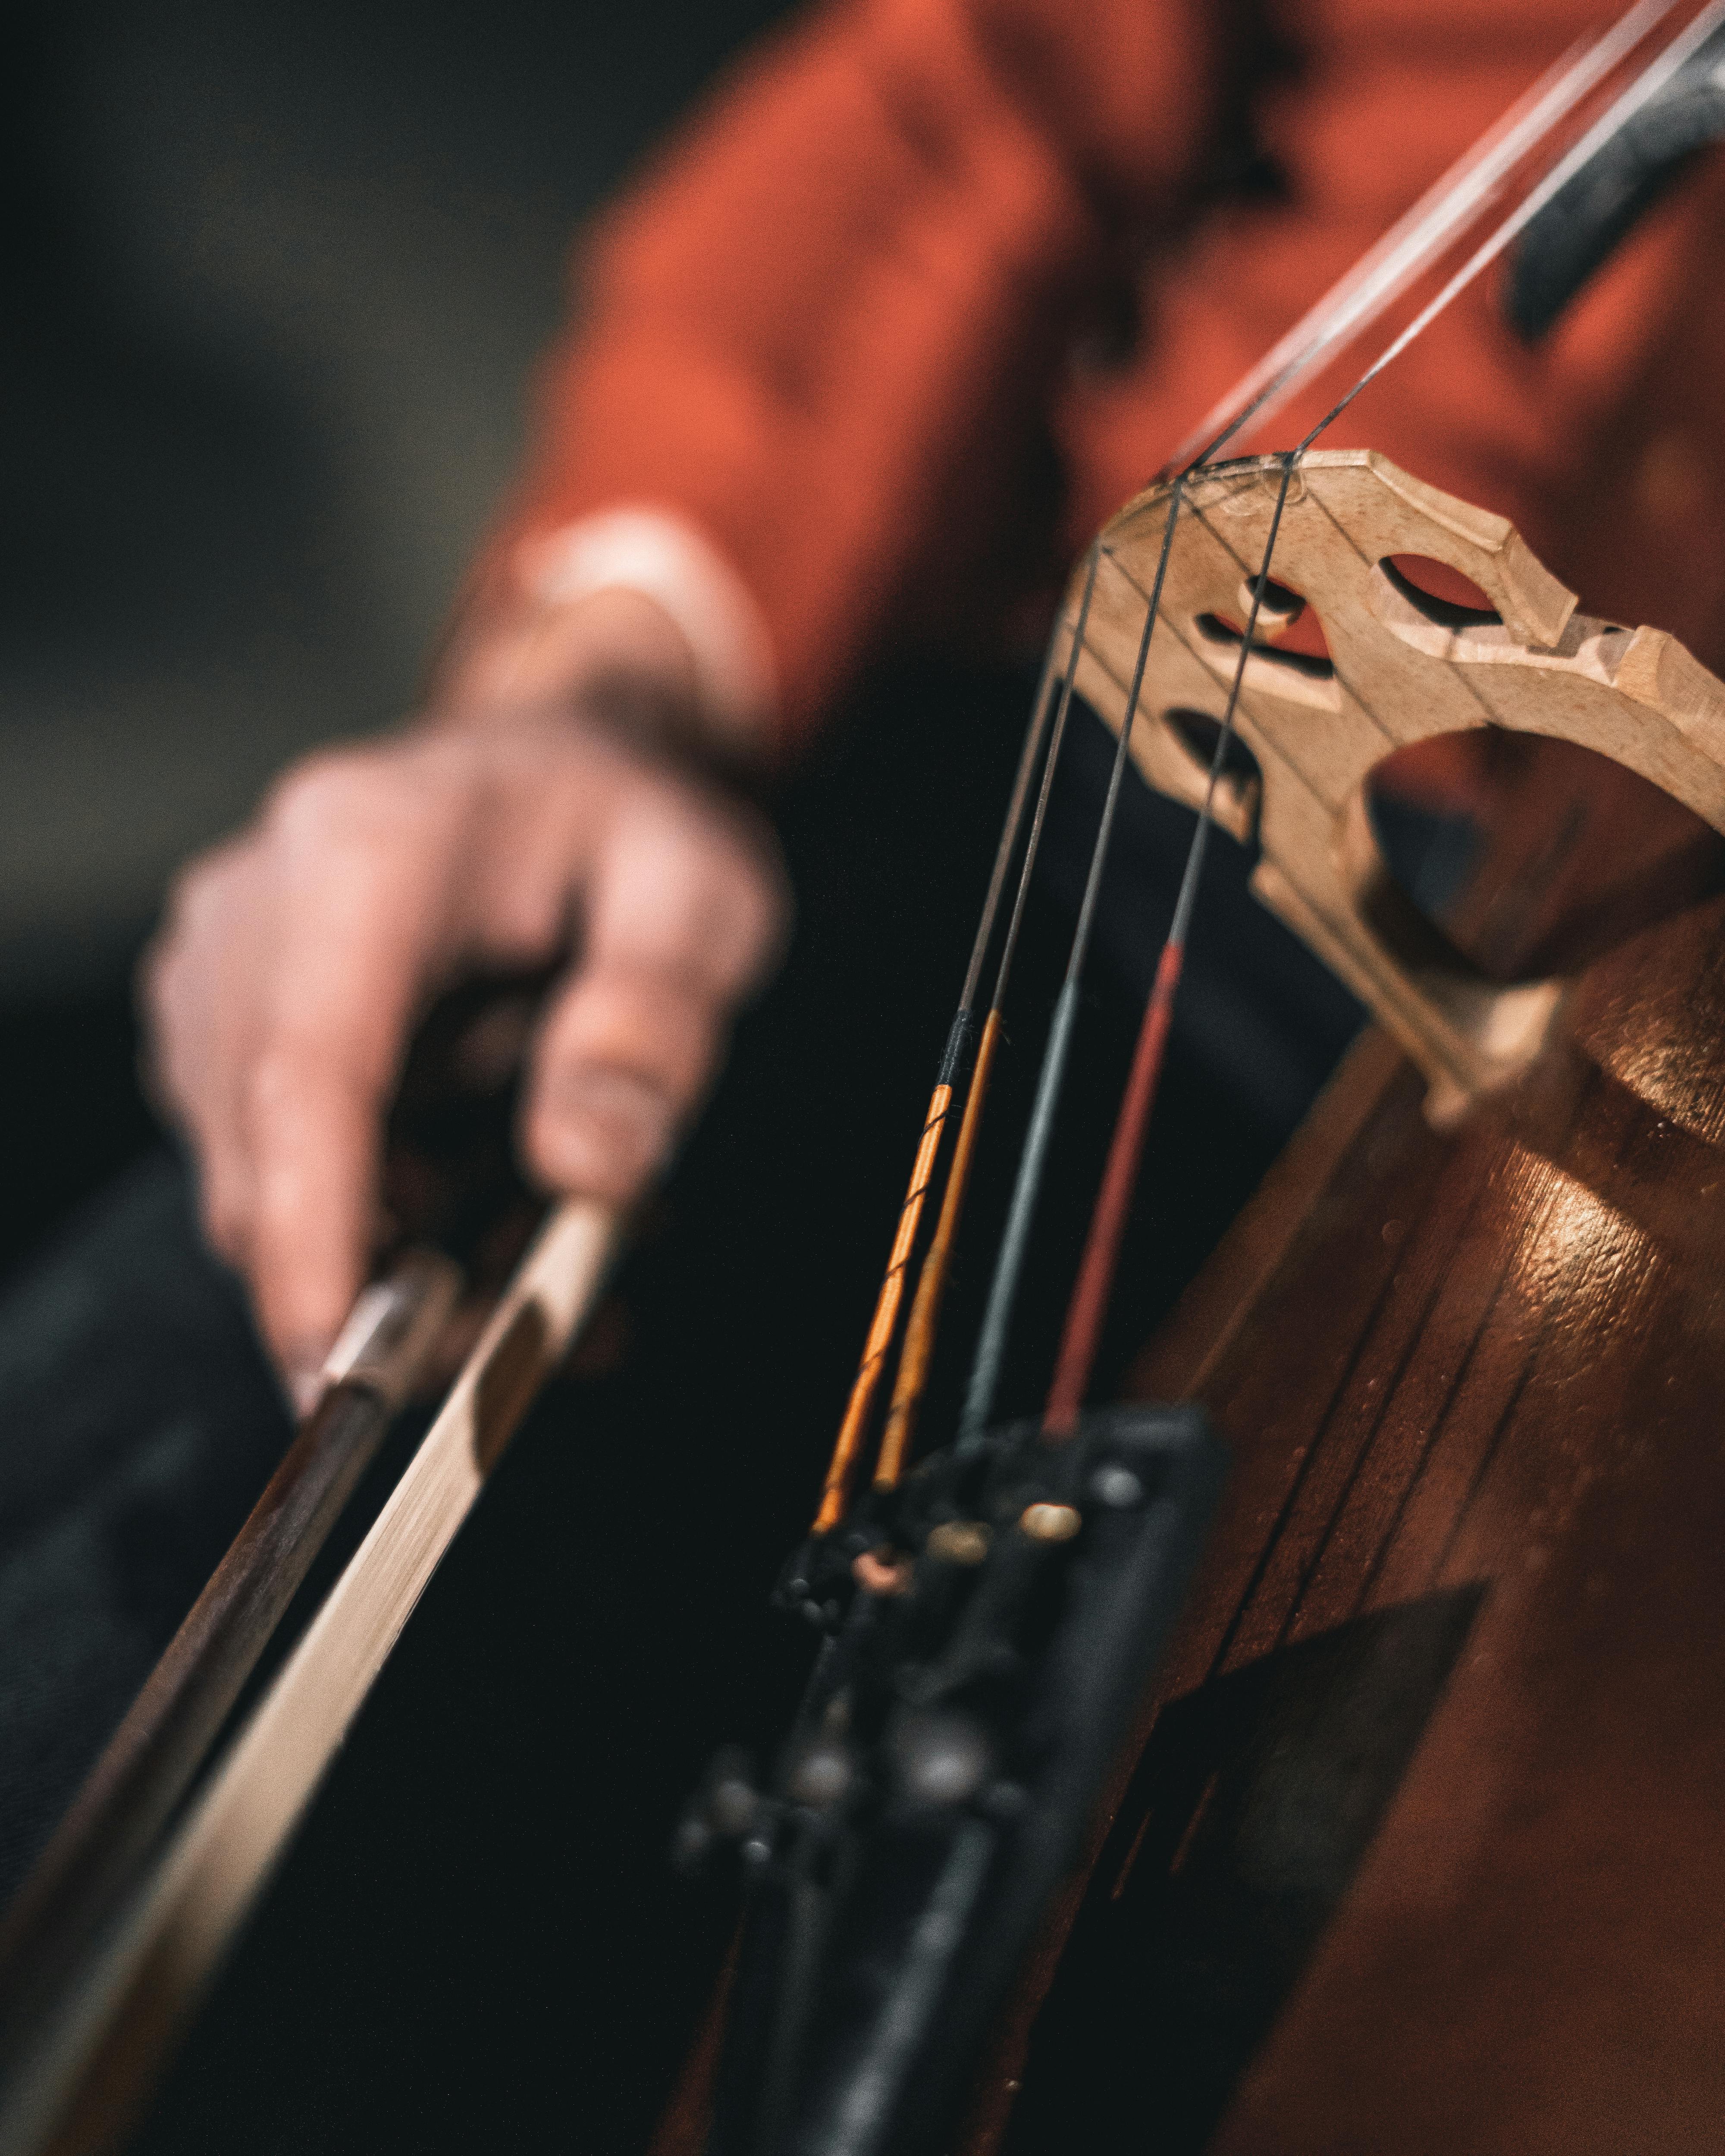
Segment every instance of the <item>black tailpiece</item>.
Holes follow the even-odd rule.
[[[707,2156],[910,2156],[937,2146],[964,2099],[988,2030],[1057,1887],[1078,1856],[1100,1796],[1177,1614],[1220,1487],[1225,1456],[1197,1407],[1130,1406],[1090,1413],[1070,1442],[1050,1446],[1032,1424],[993,1435],[971,1455],[934,1455],[892,1492],[872,1494],[834,1534],[798,1553],[780,1592],[828,1632],[803,1710],[767,1788],[757,1789],[742,1754],[720,1755],[679,1831],[679,1858],[692,1865],[726,1845],[740,1851],[750,1890],[744,1937],[731,1995]]]

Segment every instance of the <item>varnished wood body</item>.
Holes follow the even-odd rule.
[[[1645,932],[1580,984],[1567,1039],[1525,1082],[1446,1138],[1421,1116],[1421,1079],[1376,1035],[1367,1040],[1137,1373],[1146,1394],[1201,1396],[1236,1455],[1224,1513],[1069,1939],[1064,1911],[980,2095],[970,2148],[1270,2152],[1666,2152],[1714,2147],[1725,2126],[1725,901]],[[1023,2040],[1062,1945],[1070,1946],[1024,2055]]]

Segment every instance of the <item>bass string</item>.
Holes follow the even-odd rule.
[[[1146,664],[1183,495],[1184,474],[1172,491],[1160,557],[1060,998],[1056,1004],[957,1439],[961,1454],[980,1445],[994,1399],[1075,1029],[1078,994]],[[1004,999],[1036,860],[1085,639],[1101,551],[1093,546],[1004,944],[936,1228],[922,1262],[877,1461],[875,1486],[890,1490],[902,1476],[928,1375],[941,1304],[974,1159],[999,1038]],[[1086,1378],[1110,1289],[1159,1071],[1184,942],[1200,875],[1215,789],[1226,756],[1247,647],[1244,644],[1224,724],[1215,745],[1204,807],[1182,878],[1173,934],[1163,952],[1120,1123],[1081,1279],[1086,1309],[1068,1313],[1066,1341],[1049,1412],[1051,1431],[1061,1419],[1076,1363]],[[1055,626],[974,946],[963,999],[926,1124],[862,1359],[829,1463],[812,1532],[829,1532],[845,1514],[866,1435],[868,1418],[891,1349],[902,1285],[951,1102],[951,1078],[959,1029],[972,1024],[973,999],[1016,838],[1060,631]],[[1269,567],[1267,557],[1255,588],[1247,642],[1255,632]],[[1252,415],[1248,409],[1204,451],[1209,461]],[[1274,517],[1278,526],[1293,465],[1287,462]]]
[[[1185,485],[1183,478],[1175,482],[1127,702],[1064,977],[1045,1048],[1029,1125],[1020,1153],[1008,1216],[988,1296],[954,1446],[960,1457],[980,1448],[993,1406],[1076,1028],[1081,977],[1089,944],[1153,630],[1157,620]],[[1069,675],[1074,676],[1083,647],[1082,623],[1075,633]]]
[[[1165,937],[1140,1025],[1077,1275],[1068,1302],[1055,1367],[1042,1411],[1042,1434],[1048,1442],[1061,1443],[1076,1434],[1118,1270],[1119,1259],[1166,1057],[1189,935],[1214,818],[1215,797],[1237,735],[1238,709],[1294,473],[1307,451],[1351,400],[1345,398],[1294,449],[1282,454],[1281,477],[1222,719],[1212,749],[1204,797],[1187,850],[1169,931]],[[1169,541],[1166,533],[1144,642],[1159,604]],[[1097,848],[1106,847],[1106,833],[1099,829]]]
[[[1615,26],[1548,74],[1435,186],[1362,264],[1331,290],[1229,402],[1239,407],[1174,481],[1152,593],[1063,988],[1053,1016],[1004,1233],[973,1365],[957,1442],[961,1452],[978,1447],[993,1405],[1076,1020],[1078,981],[1111,833],[1115,806],[1185,489],[1252,420],[1265,416],[1353,335],[1359,335],[1435,259],[1504,179],[1669,13],[1676,0],[1640,0]],[[1538,200],[1474,257],[1286,459],[1267,549],[1254,590],[1251,619],[1212,757],[1204,802],[1183,868],[1172,931],[1159,959],[1065,1327],[1055,1381],[1045,1409],[1045,1430],[1070,1431],[1092,1365],[1163,1064],[1219,785],[1234,739],[1238,700],[1293,468],[1362,389],[1459,295],[1537,212]],[[1612,110],[1624,114],[1658,85],[1705,32],[1691,29]],[[1543,202],[1595,145],[1603,121],[1537,192]]]
[[[1069,1306],[1054,1376],[1044,1409],[1044,1435],[1060,1440],[1074,1435],[1096,1358],[1159,1081],[1219,785],[1235,731],[1235,718],[1248,660],[1252,652],[1281,521],[1299,452],[1285,456],[1263,557],[1252,590],[1250,603],[1224,711],[1212,753],[1203,803],[1184,860],[1171,927],[1161,953],[1116,1122],[1105,1170]]]
[[[1091,546],[1042,780],[963,1116],[934,1235],[925,1254],[901,1353],[899,1370],[881,1437],[874,1484],[878,1491],[894,1488],[903,1473],[929,1375],[942,1301],[976,1154],[994,1064],[1003,1034],[1004,999],[1069,716],[1077,668],[1083,649],[1101,557],[1100,546]],[[1049,666],[1058,646],[1059,623],[1050,640]]]
[[[954,1019],[952,1022],[862,1354],[825,1474],[810,1533],[824,1535],[844,1517],[867,1437],[870,1415],[892,1346],[906,1274],[956,1091],[969,1078],[963,1126],[949,1173],[937,1233],[925,1255],[906,1340],[918,1345],[909,1381],[903,1361],[890,1414],[894,1458],[903,1459],[926,1375],[940,1301],[1000,1033],[1000,1012],[1070,709],[1074,678],[1095,584],[1097,550],[1092,547],[1070,662],[1061,672],[1058,700],[1053,698],[1060,624],[1050,634]],[[973,1061],[975,1002],[1040,760],[1042,773],[986,1022]]]

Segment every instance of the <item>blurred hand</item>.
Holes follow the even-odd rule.
[[[465,968],[541,966],[572,947],[573,963],[549,998],[529,1060],[521,1138],[527,1169],[550,1190],[627,1202],[657,1170],[715,1070],[735,1008],[775,957],[787,908],[770,843],[739,811],[580,718],[479,723],[470,710],[457,724],[316,755],[285,775],[250,827],[183,871],[141,981],[156,1086],[194,1150],[206,1234],[249,1280],[263,1333],[301,1404],[367,1271],[375,1228],[382,1122],[413,1027],[429,999]]]

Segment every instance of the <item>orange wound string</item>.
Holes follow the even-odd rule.
[[[1045,815],[1053,773],[1062,739],[1099,558],[1091,548],[1077,629],[1063,678],[1055,665],[1065,623],[1058,622],[1048,645],[962,991],[867,1338],[825,1477],[811,1533],[827,1533],[842,1519],[867,1434],[870,1415],[894,1335],[904,1281],[955,1090],[963,1081],[973,1034],[976,995],[1040,763],[1041,775],[983,1038],[990,1065],[1000,1031],[999,1012]],[[973,1081],[961,1136],[967,1178],[987,1088],[984,1063],[981,1093]],[[919,1335],[922,1366],[926,1371],[939,1298],[937,1284],[925,1298],[920,1280],[916,1306],[927,1312]],[[956,1233],[958,1209],[948,1195],[941,1220]],[[935,1281],[945,1273],[944,1255]]]
[[[941,1304],[979,1135],[992,1069],[1002,1031],[999,1006],[988,1014],[934,1235],[925,1255],[906,1328],[898,1373],[882,1439],[874,1482],[878,1490],[894,1487],[902,1474],[932,1355]]]
[[[934,1090],[873,1318],[829,1467],[812,1532],[826,1532],[844,1516],[853,1471],[864,1442],[870,1413],[895,1331],[906,1273],[952,1096],[952,1085],[943,1081]]]

